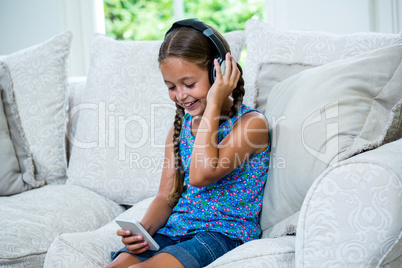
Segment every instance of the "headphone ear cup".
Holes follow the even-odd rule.
[[[215,67],[212,61],[212,64],[209,70],[209,80],[211,85],[215,82],[216,76],[216,72]]]
[[[214,65],[214,61],[212,61],[212,64],[209,70],[209,80],[211,84],[211,85],[215,82],[216,78],[216,70]],[[220,58],[218,56],[213,59],[218,59],[219,64],[220,64],[222,74],[223,76],[226,68],[226,66],[225,61]]]

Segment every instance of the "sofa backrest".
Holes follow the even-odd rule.
[[[399,76],[400,56],[400,47],[394,45],[402,44],[402,34],[370,33],[360,33],[341,35],[321,32],[299,31],[278,31],[262,21],[250,20],[246,24],[246,39],[247,55],[244,73],[246,81],[246,100],[265,113],[270,125],[271,143],[270,169],[264,195],[263,209],[261,215],[261,225],[264,237],[273,237],[286,233],[290,226],[296,226],[299,212],[306,194],[312,183],[323,171],[339,162],[363,151],[375,148],[388,141],[397,139],[400,132],[391,130],[400,117],[401,83]],[[390,48],[383,51],[377,50],[386,47]]]

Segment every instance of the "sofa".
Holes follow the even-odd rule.
[[[372,33],[337,34],[308,31],[279,31],[263,21],[248,20],[244,30],[225,33],[234,57],[242,62],[246,93],[244,103],[260,110],[269,120],[271,141],[270,164],[260,219],[261,238],[242,245],[213,262],[210,267],[402,267],[402,34]],[[90,47],[90,69],[86,77],[69,77],[67,71],[72,34],[67,30],[37,45],[0,57],[0,88],[1,92],[0,127],[0,267],[103,267],[110,262],[110,253],[124,246],[115,232],[119,227],[113,220],[119,216],[140,220],[157,191],[163,164],[163,147],[168,128],[172,124],[175,107],[169,98],[158,67],[157,56],[160,41],[117,41],[100,34],[93,35]]]

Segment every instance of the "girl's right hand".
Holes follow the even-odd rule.
[[[131,231],[122,229],[117,230],[117,235],[122,237],[122,241],[123,243],[130,253],[135,254],[140,254],[148,250],[149,246],[147,242],[143,240],[142,236],[131,235]]]
[[[212,103],[216,103],[220,108],[224,102],[230,95],[237,86],[237,84],[241,76],[241,73],[237,66],[236,61],[232,55],[228,52],[225,57],[225,61],[226,69],[223,76],[222,74],[220,66],[217,59],[214,59],[214,64],[216,71],[216,81],[212,84],[207,96],[207,104]]]

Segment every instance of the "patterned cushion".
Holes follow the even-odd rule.
[[[0,149],[0,195],[11,195],[19,193],[32,188],[42,186],[45,182],[42,180],[36,180],[34,172],[34,166],[31,153],[27,139],[23,130],[12,86],[12,80],[8,68],[4,62],[0,62]]]
[[[307,31],[281,31],[273,29],[269,24],[257,20],[251,19],[245,25],[247,52],[244,74],[246,92],[245,99],[245,103],[255,108],[257,102],[258,94],[257,78],[261,69],[261,64],[272,62],[277,63],[296,64],[316,66],[325,64],[335,60],[347,58],[364,52],[402,42],[401,38],[402,34],[370,33],[359,33],[343,35],[332,34],[327,32]]]
[[[157,57],[161,41],[116,41],[99,34],[94,36],[91,45],[91,64],[82,105],[78,107],[79,113],[76,134],[71,141],[73,145],[72,153],[68,170],[68,183],[84,186],[121,204],[133,204],[145,198],[155,195],[158,188],[164,157],[164,146],[167,133],[173,122],[175,109],[174,103],[170,100],[158,66]],[[237,60],[244,45],[244,31],[236,31],[224,35],[231,46],[233,55]]]
[[[67,58],[69,54],[72,37],[71,32],[63,32],[48,40],[40,44],[22,50],[1,58],[8,66],[11,76],[12,84],[24,132],[29,144],[37,173],[37,181],[45,181],[49,184],[56,183],[63,183],[65,180],[67,167],[66,160],[66,138],[65,138],[67,118]]]
[[[268,98],[274,86],[285,79],[302,71],[315,67],[315,66],[308,64],[293,63],[271,62],[264,62],[260,64],[260,65],[256,82],[256,99],[255,97],[256,105],[256,109],[264,113],[265,112]]]

